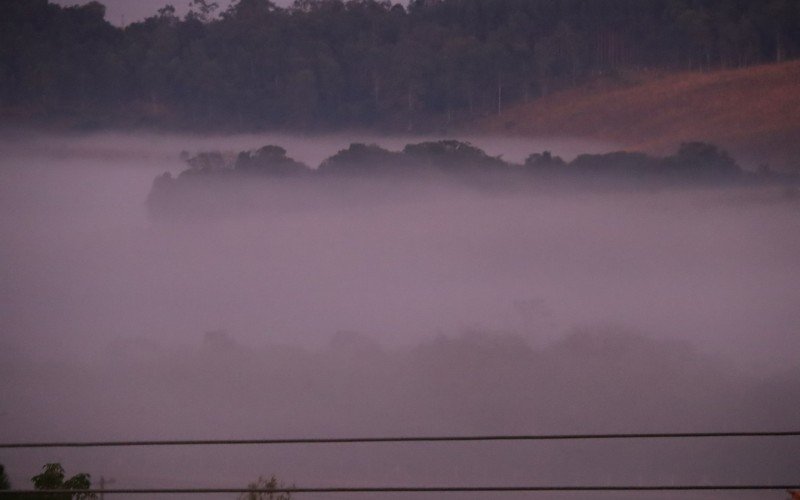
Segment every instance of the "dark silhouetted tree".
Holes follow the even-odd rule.
[[[11,488],[10,482],[6,474],[4,466],[0,463],[0,490],[7,490]]]
[[[239,500],[291,500],[291,494],[287,492],[277,492],[273,490],[285,488],[284,485],[280,484],[274,474],[269,480],[261,477],[255,482],[248,484],[248,489],[252,490],[239,496]]]
[[[40,495],[42,499],[63,500],[79,500],[96,499],[96,494],[81,492],[81,490],[87,490],[91,488],[90,474],[84,473],[79,473],[65,480],[65,472],[62,466],[58,463],[49,463],[43,466],[43,472],[31,478],[34,489],[43,491],[50,490],[75,490],[75,493],[62,493],[56,494],[52,493]],[[39,498],[38,494],[32,498]]]

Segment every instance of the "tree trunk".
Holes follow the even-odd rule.
[[[497,114],[500,115],[502,111],[502,80],[500,75],[498,75],[497,82]]]

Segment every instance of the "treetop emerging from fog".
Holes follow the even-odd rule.
[[[278,209],[287,208],[251,182],[258,179],[326,190],[324,185],[343,181],[340,201],[354,195],[353,187],[365,180],[389,181],[395,187],[412,184],[453,184],[493,191],[536,191],[540,189],[613,188],[637,189],[641,188],[778,184],[786,186],[793,197],[800,177],[790,174],[778,174],[765,169],[755,173],[743,171],[727,153],[710,144],[698,142],[684,143],[676,154],[662,158],[622,151],[599,154],[581,154],[569,163],[547,151],[530,155],[522,165],[507,162],[468,143],[454,140],[441,140],[406,145],[402,151],[391,151],[374,144],[355,143],[324,160],[315,170],[289,157],[283,147],[272,145],[236,154],[213,151],[194,155],[184,152],[182,156],[190,166],[175,178],[168,172],[155,178],[148,200],[148,206],[154,214],[176,213],[208,214],[221,213],[233,209],[268,205]],[[252,184],[256,189],[230,196],[227,190]],[[318,199],[322,194],[307,192],[299,198]],[[300,179],[313,182],[299,184]]]
[[[512,102],[527,100],[600,74],[611,75],[626,69],[692,69],[741,66],[796,57],[800,51],[800,1],[733,2],[719,0],[413,0],[409,5],[375,0],[299,0],[284,9],[267,0],[239,0],[220,10],[213,2],[195,1],[191,12],[181,19],[169,5],[144,20],[120,29],[104,20],[105,7],[98,2],[64,8],[43,0],[7,0],[0,4],[0,111],[3,115],[35,121],[63,120],[83,128],[116,125],[219,129],[380,127],[389,130],[437,130],[475,116],[496,112]]]

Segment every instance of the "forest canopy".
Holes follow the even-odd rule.
[[[114,125],[155,126],[188,129],[246,130],[280,128],[311,130],[362,127],[413,131],[440,130],[465,119],[498,112],[511,103],[528,100],[599,75],[612,76],[626,70],[739,67],[797,57],[800,53],[800,0],[741,1],[719,0],[413,0],[407,5],[384,0],[298,0],[284,9],[267,0],[234,0],[226,9],[206,0],[193,0],[192,10],[181,19],[168,4],[143,21],[117,28],[105,20],[105,7],[99,2],[65,8],[42,0],[6,0],[0,4],[0,112],[7,118],[45,121],[64,120],[86,128]]]
[[[152,215],[211,215],[258,207],[280,210],[318,201],[334,194],[332,200],[347,200],[365,186],[382,196],[402,193],[405,186],[416,192],[415,182],[440,186],[451,185],[491,192],[521,192],[529,194],[556,189],[646,189],[762,185],[785,186],[787,196],[795,197],[800,176],[765,171],[746,172],[724,151],[709,143],[691,142],[682,144],[676,153],[665,157],[656,157],[637,152],[617,151],[601,154],[582,154],[568,162],[548,151],[529,155],[523,164],[515,164],[490,155],[469,143],[455,140],[441,140],[409,144],[400,151],[391,151],[374,144],[354,143],[321,162],[317,168],[312,168],[287,156],[285,148],[269,144],[257,150],[237,153],[214,151],[182,155],[189,166],[176,177],[168,172],[156,177],[146,201]],[[269,184],[286,188],[295,193],[288,202],[265,188]],[[254,189],[241,189],[248,184]]]

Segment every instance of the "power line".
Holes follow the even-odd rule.
[[[318,493],[322,494],[335,493],[428,493],[437,492],[441,493],[456,492],[538,492],[633,491],[740,491],[791,490],[800,489],[800,484],[786,485],[728,485],[662,485],[640,486],[625,485],[613,486],[488,486],[437,486],[387,487],[279,487],[267,489],[249,488],[155,488],[130,489],[126,488],[100,490],[96,489],[76,490],[10,490],[0,491],[0,496],[9,495],[73,494],[77,493],[98,494],[102,492],[106,494],[237,494],[253,492],[258,493]]]
[[[0,443],[0,448],[71,448],[145,446],[248,445],[313,444],[383,443],[402,442],[460,442],[483,441],[534,441],[559,440],[642,439],[707,438],[757,437],[800,437],[800,431],[779,431],[777,432],[714,432],[692,433],[624,433],[602,434],[544,434],[522,435],[488,435],[377,437],[321,438],[246,439],[210,440],[155,440],[42,442]]]

